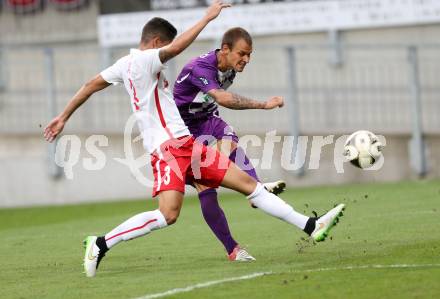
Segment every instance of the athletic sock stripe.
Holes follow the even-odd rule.
[[[146,222],[146,223],[138,227],[133,228],[129,230],[119,233],[106,239],[106,241],[108,241],[116,237],[130,232],[144,228],[144,227],[153,222],[157,221],[157,219],[153,219]]]

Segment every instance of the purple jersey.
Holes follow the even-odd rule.
[[[218,107],[214,99],[206,93],[211,90],[216,89],[227,89],[232,83],[235,76],[235,71],[231,70],[224,72],[220,72],[217,67],[218,63],[217,58],[218,49],[200,56],[192,60],[184,66],[175,83],[173,92],[175,101],[181,116],[186,124],[190,129],[195,127],[202,122],[207,120],[212,115],[218,116]]]

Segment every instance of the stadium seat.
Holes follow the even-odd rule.
[[[51,4],[55,6],[57,9],[62,10],[76,10],[83,7],[87,6],[89,4],[89,0],[51,0]]]
[[[7,0],[7,3],[12,9],[16,14],[21,14],[32,13],[43,9],[45,4],[43,0]]]

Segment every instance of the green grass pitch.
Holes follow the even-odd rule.
[[[223,248],[204,223],[197,200],[193,197],[187,197],[179,220],[176,225],[115,247],[105,258],[95,278],[86,278],[82,272],[83,238],[90,234],[102,234],[132,215],[139,212],[157,207],[157,201],[133,201],[113,203],[0,210],[0,265],[1,298],[135,298],[203,283],[264,272],[270,274],[247,280],[221,283],[173,295],[169,298],[440,298],[440,180],[396,183],[356,185],[291,189],[281,196],[298,210],[310,214],[313,209],[320,213],[340,202],[347,203],[347,208],[340,222],[332,232],[332,239],[315,245],[306,238],[304,233],[257,210],[251,209],[243,196],[235,194],[221,194],[221,204],[227,214],[234,237],[258,260],[252,263],[232,263],[227,261]]]

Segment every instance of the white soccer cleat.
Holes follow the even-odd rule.
[[[284,181],[280,180],[279,181],[263,183],[264,188],[269,192],[274,194],[277,195],[285,191],[286,184]]]
[[[99,248],[96,244],[97,237],[95,236],[88,236],[83,242],[85,248],[84,265],[84,269],[87,277],[93,277],[96,275],[96,271],[101,260],[105,255],[105,253],[101,253]]]
[[[339,204],[334,208],[329,211],[328,212],[317,219],[316,222],[315,230],[312,232],[311,237],[317,242],[324,241],[325,239],[328,235],[330,230],[336,225],[339,220],[339,217],[343,216],[343,215],[342,211],[346,208],[344,204]]]
[[[255,261],[256,259],[249,254],[245,249],[241,248],[237,245],[234,249],[232,253],[228,255],[228,259],[231,261],[240,261],[244,262]]]

